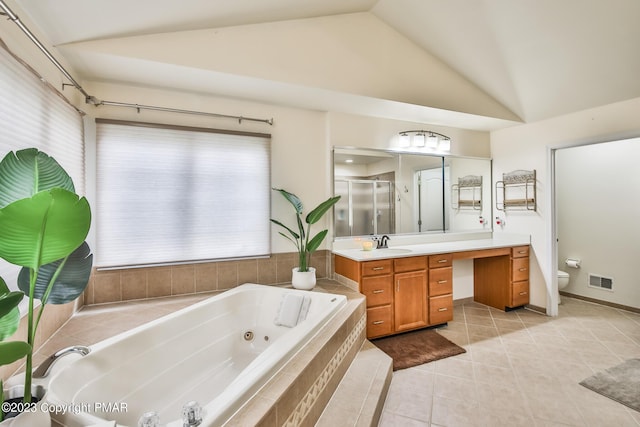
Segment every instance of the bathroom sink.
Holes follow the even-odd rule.
[[[409,249],[397,248],[382,248],[380,249],[375,249],[374,253],[375,252],[379,253],[383,253],[391,255],[398,254],[405,254],[413,252]]]

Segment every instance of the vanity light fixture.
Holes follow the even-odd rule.
[[[441,152],[449,152],[451,149],[451,139],[447,136],[437,132],[422,130],[412,130],[408,131],[403,131],[399,133],[399,146],[403,148],[413,147],[420,148],[426,147],[429,150]]]

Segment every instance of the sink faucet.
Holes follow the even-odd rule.
[[[68,354],[74,353],[78,353],[85,357],[91,351],[89,347],[77,345],[78,346],[73,346],[62,349],[56,352],[50,356],[36,368],[33,372],[33,378],[43,378],[47,376],[55,362],[56,362],[62,357]]]
[[[380,249],[384,248],[388,248],[388,242],[390,239],[388,235],[382,235],[377,241],[377,248]]]

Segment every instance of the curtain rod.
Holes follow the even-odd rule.
[[[20,29],[56,67],[71,83],[75,88],[84,95],[86,103],[97,107],[101,105],[109,106],[134,108],[139,112],[142,110],[149,110],[197,115],[221,118],[228,118],[237,119],[240,124],[244,121],[262,122],[273,126],[273,118],[269,119],[261,119],[249,117],[220,114],[171,108],[120,102],[106,101],[99,100],[95,97],[87,93],[84,89],[72,76],[57,59],[53,56],[39,40],[22,22],[19,18],[6,4],[4,0],[0,0],[0,15],[6,16],[17,25]]]

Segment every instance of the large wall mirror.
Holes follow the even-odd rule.
[[[334,166],[334,194],[343,196],[335,208],[334,234],[336,238],[377,234],[440,233],[491,230],[491,160],[487,159],[407,153],[368,149],[335,147],[333,152]],[[485,219],[485,225],[480,222],[481,217]]]

